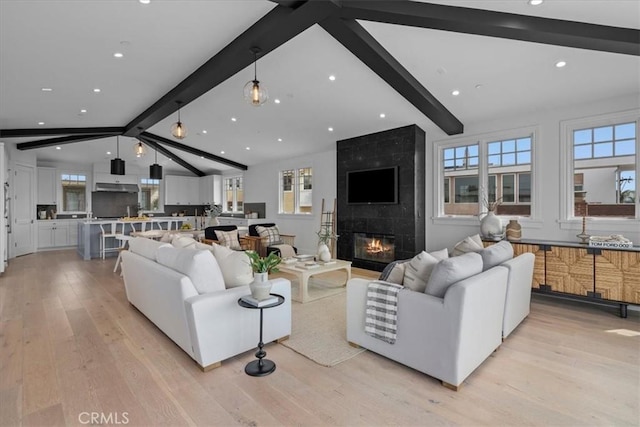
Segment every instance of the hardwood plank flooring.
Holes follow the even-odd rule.
[[[112,272],[114,259],[84,261],[73,251],[51,251],[15,258],[0,279],[0,426],[32,426],[85,425],[91,413],[102,415],[96,424],[124,424],[137,426],[180,425],[463,425],[543,426],[640,425],[640,336],[625,336],[611,331],[622,329],[640,332],[640,315],[631,310],[627,319],[618,318],[616,309],[534,296],[531,314],[494,354],[469,377],[457,393],[446,389],[435,379],[368,351],[333,367],[322,367],[281,345],[273,343],[266,346],[269,357],[277,363],[276,373],[262,379],[245,375],[243,366],[254,358],[254,350],[224,361],[221,367],[204,374],[190,358],[127,301],[121,276]],[[376,277],[378,273],[353,268],[353,276]]]

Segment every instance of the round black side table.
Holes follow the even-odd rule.
[[[275,371],[276,367],[275,363],[272,361],[264,358],[267,352],[263,350],[264,345],[263,340],[263,310],[266,309],[278,306],[284,303],[285,299],[283,296],[276,294],[269,294],[272,296],[277,297],[277,301],[270,304],[259,307],[246,302],[241,299],[238,300],[238,304],[242,307],[250,309],[260,309],[260,336],[258,346],[258,351],[254,354],[258,359],[248,363],[245,368],[245,373],[251,376],[265,376],[270,374]]]

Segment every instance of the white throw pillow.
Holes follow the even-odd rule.
[[[467,237],[455,245],[453,251],[452,256],[458,256],[470,252],[480,252],[484,247],[480,236],[481,235],[477,234],[472,236]]]
[[[282,240],[277,226],[268,227],[260,226],[256,226],[256,230],[261,238],[265,240],[267,246],[281,244]]]
[[[394,265],[394,266],[386,279],[386,281],[391,283],[398,284],[402,285],[404,281],[405,269],[405,265],[408,263],[398,263]]]
[[[248,256],[244,251],[235,251],[221,245],[213,244],[212,249],[223,275],[226,288],[230,288],[234,287],[247,285],[253,281],[253,273]]]
[[[179,248],[184,248],[195,249],[195,245],[197,242],[194,238],[186,236],[183,236],[177,235],[172,239],[171,243],[174,247]]]
[[[438,259],[426,252],[422,251],[408,262],[404,263],[405,267],[404,275],[402,284],[407,288],[417,292],[424,292],[426,286],[434,266],[438,263]]]
[[[219,266],[214,256],[210,251],[200,250],[194,250],[182,248],[176,248],[168,245],[159,248],[157,252],[158,259],[158,263],[166,266],[188,276],[199,294],[203,294],[226,289],[223,276]]]
[[[441,260],[449,258],[449,254],[447,248],[445,248],[437,251],[429,252],[430,255],[439,260]]]
[[[135,253],[151,260],[156,261],[157,259],[156,253],[159,247],[167,244],[146,238],[142,237],[135,237],[129,240],[129,250],[133,253]]]
[[[238,236],[238,230],[225,231],[219,230],[215,230],[215,232],[219,245],[227,247],[233,250],[240,250],[242,249],[239,243]]]
[[[512,245],[506,241],[501,241],[497,243],[486,248],[479,252],[482,258],[483,262],[483,272],[510,259],[512,259],[514,254]]]
[[[441,261],[436,265],[432,272],[424,291],[425,293],[436,297],[443,298],[448,288],[453,284],[474,275],[481,273],[483,265],[482,258],[478,253],[472,252],[455,257],[452,257]]]

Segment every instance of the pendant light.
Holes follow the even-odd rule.
[[[187,135],[187,130],[186,128],[181,121],[180,116],[180,109],[178,109],[178,121],[174,123],[171,127],[171,133],[173,137],[180,140],[184,139]],[[176,101],[179,106],[182,102],[180,101]]]
[[[143,157],[146,153],[146,148],[142,143],[141,141],[138,141],[138,143],[134,145],[134,152],[137,158],[139,158]]]
[[[114,175],[125,175],[125,161],[119,158],[119,136],[117,136],[117,156],[116,158],[111,160],[111,174]]]
[[[250,105],[258,107],[265,103],[268,99],[268,92],[264,85],[260,87],[260,83],[257,78],[257,57],[261,50],[260,48],[256,47],[252,47],[251,50],[254,54],[254,79],[250,81],[245,85],[243,90],[245,99]]]
[[[163,175],[162,170],[162,166],[158,164],[157,163],[157,148],[155,151],[155,163],[149,166],[149,178],[151,179],[162,180]]]

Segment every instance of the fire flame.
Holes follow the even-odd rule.
[[[380,240],[376,239],[372,239],[367,245],[367,252],[370,253],[379,253],[384,252],[389,250],[383,246]]]

